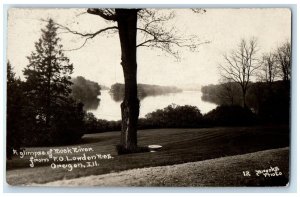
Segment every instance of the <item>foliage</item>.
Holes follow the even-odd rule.
[[[31,126],[27,127],[24,139],[24,145],[29,145],[33,146],[38,145],[48,145],[72,143],[81,138],[82,134],[83,118],[83,113],[82,104],[76,102],[70,97],[72,81],[70,81],[73,67],[68,58],[64,54],[60,43],[60,39],[57,35],[57,27],[52,19],[49,19],[45,29],[42,29],[42,34],[40,39],[35,44],[35,51],[28,57],[29,63],[23,72],[26,79],[24,83],[24,97],[28,102],[25,106],[25,110],[26,116],[30,119],[25,123]],[[25,121],[21,119],[16,121]]]
[[[261,84],[255,96],[259,98],[255,99],[257,100],[259,105],[258,107],[257,114],[261,121],[269,123],[269,122],[274,123],[283,123],[288,124],[290,119],[290,108],[291,104],[290,99],[291,101],[290,90],[290,84],[285,82],[286,81],[278,81],[268,85],[266,84],[263,85]]]
[[[163,109],[160,109],[146,115],[146,118],[140,118],[138,122],[138,129],[162,128],[195,128],[202,127],[203,123],[202,122],[202,115],[200,111],[197,107],[187,105],[183,106],[179,106],[174,104],[170,105]],[[87,133],[94,133],[112,131],[117,131],[121,130],[121,121],[109,121],[96,118],[92,113],[89,112],[85,114],[85,129]]]
[[[145,118],[140,118],[138,122],[138,129],[169,128],[199,128],[217,126],[244,126],[255,125],[263,123],[285,123],[289,120],[288,96],[280,94],[285,86],[279,83],[276,87],[277,91],[269,97],[265,97],[260,107],[260,111],[255,113],[248,108],[237,105],[221,105],[204,115],[202,115],[197,107],[188,105],[180,106],[174,104],[147,114]],[[85,113],[85,133],[95,133],[111,131],[120,131],[121,127],[121,121],[110,121],[98,119],[91,113]],[[257,83],[255,87],[264,88],[261,82],[259,87]],[[272,102],[269,99],[276,95]],[[281,101],[282,105],[278,105]],[[260,90],[261,94],[262,90]]]
[[[153,128],[180,128],[189,127],[191,128],[200,126],[202,122],[202,117],[203,117],[200,111],[197,107],[188,105],[181,106],[173,104],[172,104],[163,109],[156,110],[155,112],[150,113],[146,114],[147,125],[148,124]]]
[[[7,158],[11,158],[13,148],[18,150],[21,147],[22,143],[22,139],[24,136],[23,130],[25,125],[25,122],[16,121],[24,118],[24,114],[22,108],[22,107],[25,103],[25,100],[23,99],[22,86],[21,80],[16,78],[11,65],[9,61],[7,64],[7,112],[6,116],[7,120],[7,136],[6,134],[7,139],[6,141],[7,145],[6,148]]]
[[[84,116],[83,105],[82,103],[77,103],[73,100],[69,98],[68,104],[63,106],[57,111],[55,115],[55,119],[54,123],[51,128],[52,130],[48,133],[50,133],[49,142],[48,140],[49,145],[55,144],[59,144],[64,145],[78,142],[80,140],[84,133],[84,127],[83,120]]]
[[[84,104],[84,109],[97,109],[98,105],[99,107],[100,99],[97,97],[102,94],[101,93],[100,91],[101,89],[100,85],[96,82],[95,82],[88,80],[81,76],[77,76],[79,77],[74,78],[71,80],[73,84],[72,84],[71,88],[72,90],[71,95],[76,101],[81,102]]]
[[[121,121],[111,121],[99,119],[96,118],[93,113],[89,112],[86,112],[84,118],[84,122],[85,128],[84,128],[86,133],[94,133],[110,131],[120,131],[121,129]]]
[[[122,101],[124,97],[125,89],[125,88],[124,84],[116,83],[112,85],[110,89],[110,91],[109,91],[111,96],[114,101]]]
[[[230,106],[222,105],[204,115],[204,119],[208,125],[219,126],[233,126],[250,125],[254,123],[255,121],[255,115],[247,108],[235,105],[236,106]]]
[[[239,86],[236,82],[226,82],[215,85],[212,85],[202,86],[201,90],[202,94],[201,98],[203,101],[215,103],[218,105],[242,105],[242,94],[241,90]]]

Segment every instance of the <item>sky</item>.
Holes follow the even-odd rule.
[[[210,43],[201,45],[193,52],[183,48],[180,51],[180,60],[178,61],[173,57],[157,49],[151,49],[144,47],[139,47],[137,51],[138,74],[137,78],[139,83],[182,86],[191,85],[195,85],[199,86],[218,83],[220,78],[218,67],[223,61],[223,54],[227,53],[236,48],[241,39],[249,39],[253,37],[257,38],[259,50],[259,54],[261,54],[272,51],[282,43],[291,39],[291,14],[289,9],[281,9],[277,8],[267,9],[206,9],[206,12],[202,14],[197,14],[187,9],[179,9],[175,10],[175,18],[165,25],[175,27],[177,31],[184,35],[195,35],[202,41],[210,41]],[[11,8],[8,13],[7,46],[7,58],[11,63],[17,75],[23,77],[22,71],[28,63],[27,57],[35,49],[34,44],[41,36],[41,30],[46,24],[41,19],[53,18],[57,23],[62,24],[80,32],[94,32],[105,27],[115,25],[105,21],[98,16],[87,14],[85,13],[86,9],[37,9]],[[122,68],[120,64],[121,58],[119,38],[117,34],[109,35],[100,35],[91,40],[82,48],[78,50],[64,52],[69,57],[74,66],[74,70],[73,77],[81,76],[107,86],[117,82],[124,83]],[[81,38],[67,33],[61,33],[62,44],[66,50],[78,48],[85,40]],[[160,10],[161,14],[169,10]]]

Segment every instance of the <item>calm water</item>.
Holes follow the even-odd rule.
[[[184,91],[179,93],[173,93],[164,95],[156,96],[149,96],[141,100],[140,115],[139,117],[145,117],[146,114],[154,111],[158,109],[162,109],[173,103],[179,105],[188,105],[197,106],[200,110],[202,114],[206,113],[216,107],[216,105],[212,103],[206,102],[201,100],[202,93],[199,91]],[[107,89],[103,91],[101,91],[101,95],[99,98],[101,99],[100,104],[96,110],[88,110],[91,112],[99,119],[114,120],[121,120],[121,112],[120,107],[121,101],[117,102],[112,99]]]

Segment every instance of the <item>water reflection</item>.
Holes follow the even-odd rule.
[[[87,101],[84,103],[84,110],[89,110],[87,111],[91,110],[95,110],[99,107],[100,103],[100,99],[98,98],[93,100]]]
[[[146,114],[154,111],[158,109],[162,109],[173,103],[179,105],[190,105],[197,106],[200,110],[202,114],[207,112],[215,108],[216,104],[211,103],[207,102],[201,100],[202,93],[199,91],[185,91],[177,93],[171,93],[164,95],[148,96],[141,100],[140,115],[139,117],[145,117]],[[121,120],[121,115],[120,106],[122,99],[115,101],[111,96],[108,90],[103,90],[105,91],[101,91],[101,105],[96,109],[92,109],[88,111],[93,112],[95,116],[100,119],[113,120]]]
[[[142,100],[147,97],[151,96],[155,96],[164,95],[171,93],[175,93],[182,92],[182,90],[174,86],[161,86],[157,85],[141,84],[137,84],[137,91],[138,97],[141,101]],[[124,97],[125,92],[125,88],[124,84],[118,83],[116,83],[112,85],[110,90],[109,93],[110,93],[113,100],[117,102],[122,101]]]

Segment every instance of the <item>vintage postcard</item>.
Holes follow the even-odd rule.
[[[290,182],[290,149],[292,46],[292,11],[288,8],[169,8],[59,8],[8,8],[7,26],[6,97],[7,103],[6,120],[6,182],[12,186],[51,186],[146,187],[191,187],[288,186]]]

